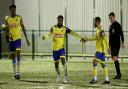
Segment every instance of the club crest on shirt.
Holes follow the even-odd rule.
[[[112,33],[115,33],[115,29],[112,29]]]
[[[18,19],[15,20],[18,21]]]

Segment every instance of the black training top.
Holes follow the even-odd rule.
[[[115,45],[119,46],[122,41],[122,45],[124,42],[124,37],[121,25],[116,21],[110,25],[109,32],[109,47],[113,46],[117,46]],[[121,41],[120,42],[120,40],[121,40]]]

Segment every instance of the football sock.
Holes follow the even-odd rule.
[[[17,73],[16,69],[17,65],[16,67],[17,59],[18,58],[14,58],[13,60],[12,58],[13,70],[15,75]]]
[[[93,65],[93,74],[94,78],[92,79],[97,80],[97,65]]]
[[[118,60],[114,62],[116,70],[118,76],[121,75],[120,70],[120,65]]]
[[[20,73],[20,64],[21,56],[18,56],[17,59],[17,73]]]
[[[108,70],[105,64],[103,63],[101,63],[101,65],[104,71],[105,76],[105,80],[108,81],[109,81],[108,72]]]

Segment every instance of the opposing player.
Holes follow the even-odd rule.
[[[50,32],[50,33],[44,36],[43,35],[43,40],[48,38],[51,37],[53,38],[53,57],[55,64],[55,69],[58,77],[57,80],[59,82],[61,82],[62,78],[61,80],[61,77],[59,69],[59,60],[61,60],[64,70],[64,76],[65,74],[64,79],[64,83],[65,83],[69,82],[67,80],[67,67],[65,59],[65,51],[64,47],[65,41],[65,35],[68,33],[72,35],[80,40],[82,40],[82,37],[78,35],[78,34],[71,30],[67,27],[63,26],[63,16],[61,15],[59,15],[57,19],[58,21],[57,25],[52,26]]]
[[[10,9],[10,14],[12,14],[5,19],[6,21],[6,30],[5,30],[7,37],[8,35],[9,41],[10,57],[12,60],[13,67],[14,73],[14,78],[16,79],[20,79],[20,66],[21,54],[20,56],[21,50],[21,27],[22,29],[22,30],[25,36],[28,46],[30,45],[29,41],[27,37],[27,36],[23,22],[22,18],[20,17],[22,16],[16,15],[16,5],[12,5],[8,8]]]
[[[96,51],[95,56],[93,60],[93,73],[94,77],[93,77],[92,81],[88,82],[92,84],[97,83],[97,65],[98,63],[101,64],[101,65],[104,70],[105,78],[105,82],[104,80],[103,84],[109,84],[110,83],[108,75],[108,71],[105,61],[105,53],[108,48],[108,45],[107,38],[106,38],[104,30],[103,31],[100,25],[101,21],[100,17],[96,17],[94,23],[94,24],[96,28],[96,35],[93,37],[85,37],[85,40],[88,41],[96,41]]]

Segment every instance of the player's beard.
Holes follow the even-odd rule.
[[[96,24],[94,24],[95,28],[98,27]]]
[[[11,16],[14,17],[17,15],[14,13],[12,13]]]
[[[58,22],[58,26],[60,29],[63,25],[59,23]]]

